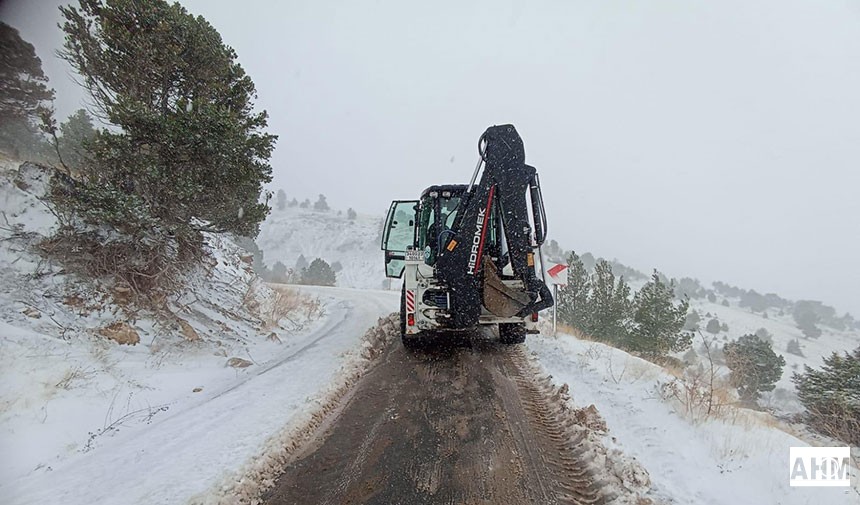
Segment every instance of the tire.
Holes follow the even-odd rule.
[[[401,291],[400,316],[400,333],[402,345],[408,350],[414,350],[418,348],[420,344],[420,339],[419,335],[408,335],[406,332],[406,318],[405,295],[405,281]]]
[[[525,343],[526,333],[525,325],[519,323],[499,323],[498,327],[499,331],[499,339],[501,344],[508,345],[513,345]]]

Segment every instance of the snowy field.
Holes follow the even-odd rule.
[[[766,415],[744,410],[732,410],[719,417],[694,419],[684,414],[683,406],[660,395],[659,386],[675,378],[659,366],[600,343],[581,340],[560,333],[557,338],[540,335],[527,338],[528,347],[557,384],[569,384],[572,401],[579,407],[594,404],[609,428],[604,442],[608,448],[618,448],[626,454],[639,460],[650,473],[654,498],[666,503],[705,505],[769,504],[800,505],[855,505],[860,502],[860,487],[857,468],[852,469],[854,488],[789,487],[789,447],[810,445],[788,432]]]
[[[98,381],[104,372],[96,359],[77,354],[64,343],[55,343],[46,337],[4,326],[3,365],[4,398],[20,398],[38,408],[15,410],[16,416],[3,415],[1,453],[17,457],[4,459],[1,495],[6,504],[91,503],[129,504],[184,503],[195,497],[202,502],[213,487],[250,464],[255,457],[269,450],[269,438],[292,425],[304,423],[332,384],[356,365],[362,334],[398,304],[397,294],[329,288],[304,288],[322,300],[327,314],[322,321],[282,343],[277,351],[255,357],[256,363],[244,369],[234,369],[212,360],[188,355],[169,360],[157,370],[145,368],[142,360],[124,367],[142,366],[135,378],[141,385],[129,406],[125,397],[109,390],[93,397],[90,393],[99,389],[91,386],[57,400],[43,391],[54,380],[51,373],[63,373],[59,361],[76,364],[89,372],[88,381]],[[106,423],[119,421],[117,428],[88,441],[88,434],[102,427]],[[34,342],[30,347],[8,345],[7,332],[15,332],[19,338]],[[15,396],[8,395],[9,379],[15,379]],[[45,356],[59,357],[54,362]]]
[[[35,166],[0,160],[0,387],[0,504],[141,504],[221,501],[232,493],[260,457],[273,452],[293,426],[305,426],[327,397],[364,363],[369,343],[362,338],[367,330],[398,307],[398,293],[331,288],[295,287],[270,289],[251,271],[249,255],[224,236],[205,234],[207,256],[202,265],[187,274],[185,291],[166,299],[161,311],[128,310],[53,262],[46,261],[33,250],[56,226],[54,217],[39,199],[45,190],[48,174]]]
[[[725,344],[746,334],[753,334],[763,328],[770,336],[774,352],[783,356],[786,362],[782,376],[776,385],[776,390],[764,394],[760,404],[783,414],[792,414],[803,411],[802,405],[797,401],[794,384],[791,380],[793,372],[803,373],[805,365],[819,369],[823,363],[822,359],[834,352],[841,354],[860,347],[860,331],[840,331],[822,326],[822,335],[814,340],[805,338],[790,314],[779,315],[775,309],[768,309],[766,318],[762,313],[756,313],[738,306],[738,300],[729,298],[730,305],[726,307],[719,303],[713,303],[701,299],[691,300],[690,308],[697,311],[702,319],[699,324],[702,334],[717,347],[722,348]],[[710,318],[715,318],[729,327],[715,335],[706,332],[704,328]],[[803,356],[787,353],[788,342],[796,339],[799,342]],[[693,347],[700,359],[705,357],[701,338],[698,334],[693,342]],[[682,352],[678,357],[684,357]]]
[[[352,221],[344,213],[338,215],[336,210],[322,212],[296,207],[288,207],[282,210],[274,209],[263,223],[256,241],[263,254],[264,263],[270,268],[279,260],[289,269],[294,268],[299,257],[303,255],[308,263],[318,257],[331,264],[340,263],[342,268],[337,273],[337,285],[341,287],[380,289],[389,285],[384,274],[380,247],[382,222],[383,216],[359,215]],[[393,284],[399,290],[399,281]]]

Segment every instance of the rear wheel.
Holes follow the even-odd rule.
[[[405,282],[402,287],[401,293],[400,316],[400,326],[401,342],[406,349],[411,350],[418,348],[420,342],[420,338],[419,334],[411,335],[406,334],[406,317],[405,294]]]
[[[499,331],[500,343],[507,345],[511,345],[524,343],[526,336],[526,329],[524,325],[520,323],[499,323],[498,327]]]

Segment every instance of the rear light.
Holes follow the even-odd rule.
[[[413,326],[415,325],[415,321],[414,314],[408,314],[407,317],[407,325],[409,326]]]
[[[531,321],[533,322],[537,322],[538,320],[538,314],[537,312],[533,312],[531,316]]]

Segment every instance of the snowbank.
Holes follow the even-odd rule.
[[[674,377],[660,367],[600,343],[580,340],[561,333],[557,338],[538,335],[527,339],[528,346],[557,384],[570,384],[570,394],[577,405],[594,404],[610,429],[603,441],[608,448],[617,448],[640,461],[651,475],[653,498],[666,503],[736,505],[740,503],[827,504],[857,504],[860,495],[854,468],[855,488],[789,488],[789,447],[810,445],[784,430],[775,421],[769,422],[766,417],[743,411],[730,416],[693,421],[678,411],[678,406],[661,398],[657,384],[671,381]]]

